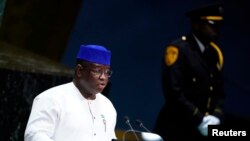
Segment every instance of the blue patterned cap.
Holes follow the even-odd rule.
[[[81,45],[79,51],[77,55],[77,59],[79,59],[87,61],[94,63],[110,66],[111,52],[111,51],[107,49],[103,46],[97,45]]]

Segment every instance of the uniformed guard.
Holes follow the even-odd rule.
[[[221,4],[215,4],[192,10],[186,13],[191,22],[191,32],[185,36],[183,36],[167,45],[165,50],[163,62],[162,81],[165,99],[165,104],[159,115],[159,117],[155,128],[155,132],[160,134],[165,140],[172,140],[176,141],[181,140],[183,137],[187,140],[198,141],[206,140],[208,133],[208,125],[217,125],[223,123],[223,109],[225,94],[223,85],[223,55],[221,49],[216,43],[220,28],[223,23],[223,9]]]

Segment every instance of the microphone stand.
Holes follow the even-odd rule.
[[[138,122],[139,127],[143,128],[145,130],[150,133],[152,132],[146,128],[143,124],[141,120],[136,120],[137,124]]]
[[[123,117],[125,118],[126,122],[126,123],[129,127],[131,130],[127,130],[124,134],[124,135],[129,132],[132,131],[137,141],[139,141],[139,140],[138,136],[137,136],[135,131],[130,123],[128,116]]]

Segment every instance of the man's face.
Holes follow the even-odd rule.
[[[103,90],[106,86],[108,82],[109,78],[111,75],[111,73],[110,66],[107,66],[99,64],[91,63],[89,63],[87,64],[79,66],[82,67],[82,75],[79,79],[80,86],[87,94],[91,94],[91,95],[99,93],[103,91]]]
[[[205,38],[209,41],[216,41],[218,37],[218,35],[220,32],[220,26],[222,26],[216,23],[212,24],[208,22],[206,22],[202,24],[201,29],[201,33],[203,36]]]

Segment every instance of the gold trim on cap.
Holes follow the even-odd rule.
[[[202,16],[201,19],[206,20],[211,20],[218,21],[223,20],[223,17],[221,16]]]

